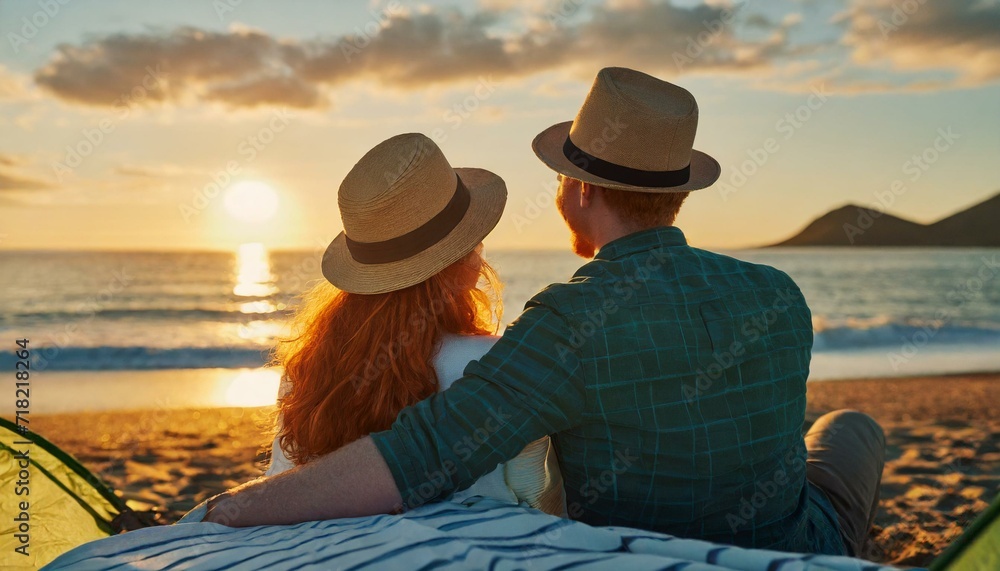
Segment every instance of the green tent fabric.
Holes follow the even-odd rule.
[[[22,434],[15,424],[0,417],[0,487],[3,491],[3,517],[0,523],[0,569],[37,569],[69,550],[86,542],[114,534],[111,521],[119,514],[127,509],[123,501],[112,493],[101,480],[71,456],[40,436],[30,432]],[[22,478],[22,466],[26,461],[28,472],[27,486],[18,483]],[[29,502],[26,516],[21,509],[21,501]],[[23,524],[27,524],[27,533],[23,533]],[[27,461],[21,454],[27,451]],[[17,552],[18,547],[28,555]]]
[[[967,571],[1000,570],[1000,496],[999,494],[990,507],[973,522],[966,530],[930,567],[930,571]]]

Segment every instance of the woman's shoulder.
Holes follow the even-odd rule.
[[[434,359],[434,366],[443,389],[462,376],[464,370],[470,361],[477,360],[490,350],[500,337],[492,335],[461,335],[447,334],[442,337],[439,349]]]
[[[500,336],[492,335],[467,335],[445,334],[442,338],[439,354],[447,352],[456,354],[473,353],[485,354],[500,338]]]

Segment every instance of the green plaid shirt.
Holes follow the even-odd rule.
[[[541,436],[552,435],[564,481],[569,517],[594,525],[621,525],[750,547],[833,554],[845,553],[834,511],[824,494],[806,482],[803,428],[812,337],[811,314],[796,284],[780,270],[689,247],[680,229],[665,227],[635,233],[609,243],[567,283],[552,284],[534,297],[490,352],[467,366],[463,376],[448,389],[402,411],[391,429],[372,436],[390,468],[406,505],[413,507],[465,488]]]

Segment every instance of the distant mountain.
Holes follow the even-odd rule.
[[[852,204],[835,209],[810,222],[804,229],[794,236],[771,246],[923,246],[1000,247],[1000,193],[976,205],[928,225],[917,223],[883,212]]]
[[[1000,193],[981,203],[932,224],[928,227],[938,244],[944,246],[1000,246]]]

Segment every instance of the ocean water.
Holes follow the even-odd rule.
[[[14,339],[30,338],[34,378],[49,376],[67,387],[107,385],[122,393],[136,388],[140,378],[158,379],[181,378],[181,370],[201,370],[197,381],[188,373],[189,392],[195,392],[209,370],[234,382],[248,383],[247,370],[261,367],[295,306],[297,296],[319,277],[319,252],[269,252],[258,244],[246,244],[234,253],[150,253],[0,252],[0,344],[11,348],[0,352],[0,370],[14,371]],[[1000,370],[1000,249],[771,249],[729,251],[727,255],[783,269],[798,283],[812,308],[815,339],[811,380]],[[505,322],[514,319],[527,299],[547,284],[567,280],[583,262],[568,252],[491,251],[486,254],[504,282]],[[138,376],[131,371],[157,371],[155,375]],[[52,393],[47,398],[65,401],[69,398]],[[269,395],[275,380],[260,391]]]

